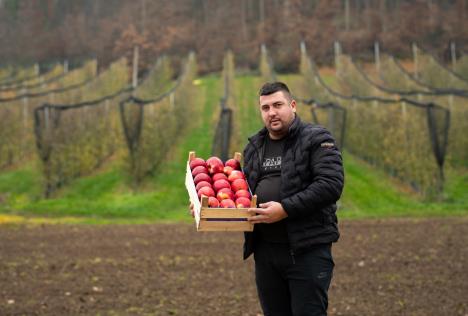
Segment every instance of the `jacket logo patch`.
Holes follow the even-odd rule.
[[[322,142],[320,146],[323,148],[330,148],[334,147],[334,143],[328,142],[324,142],[323,144]]]

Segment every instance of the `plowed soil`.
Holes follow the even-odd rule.
[[[261,315],[253,277],[253,260],[242,261],[242,233],[196,233],[193,225],[182,224],[126,225],[87,226],[83,225],[0,226],[0,315],[249,315]],[[330,291],[329,315],[461,315],[468,316],[468,218],[344,221],[340,223],[342,236],[333,249],[336,267]]]

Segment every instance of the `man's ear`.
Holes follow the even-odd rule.
[[[291,102],[291,106],[294,114],[295,112],[296,114],[296,110],[297,104],[295,100],[292,100]]]

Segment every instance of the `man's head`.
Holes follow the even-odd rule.
[[[274,82],[272,83],[265,83],[261,88],[259,92],[259,102],[262,119],[266,128],[267,128],[272,139],[280,139],[288,133],[289,127],[295,117],[296,107],[296,102],[292,97],[288,88],[287,85],[281,82]]]

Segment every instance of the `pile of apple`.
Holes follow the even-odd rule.
[[[221,208],[249,208],[251,204],[251,197],[245,177],[241,170],[239,161],[232,159],[227,160],[225,164],[217,157],[212,157],[206,160],[199,158],[195,158],[191,160],[189,164],[199,199],[203,196],[208,196],[208,207]]]

